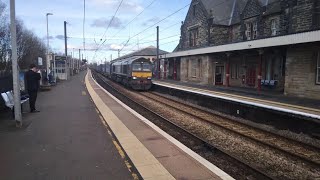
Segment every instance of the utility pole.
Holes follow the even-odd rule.
[[[118,59],[120,56],[120,49],[118,49]]]
[[[20,87],[18,75],[19,74],[17,56],[17,42],[16,33],[15,4],[15,0],[10,0],[10,19],[11,23],[10,26],[11,36],[12,56],[12,61],[13,81],[14,101],[14,117],[16,122],[16,126],[21,128],[22,126],[21,103],[20,105],[20,101],[21,99],[20,96]]]
[[[73,53],[71,51],[71,61],[70,62],[71,66],[70,64],[71,70],[72,77],[74,75],[73,72]]]
[[[159,51],[159,26],[155,27],[157,28],[157,55],[158,69],[158,79],[162,78],[161,77],[160,66]]]
[[[82,61],[81,60],[81,49],[79,49],[79,73],[80,71],[80,65]]]
[[[83,49],[84,55],[86,53],[85,40],[85,27],[86,13],[86,0],[84,0],[83,13],[84,17],[83,15]]]
[[[110,56],[111,61],[110,59],[111,62],[112,60],[112,53]]]
[[[49,66],[52,66],[50,65],[49,54],[49,32],[48,17],[50,15],[54,15],[51,13],[46,13],[46,17],[47,29],[47,50],[46,54],[47,52],[46,57],[46,75],[48,79],[49,73]]]
[[[139,46],[139,35],[137,38],[137,43],[138,51],[140,49]]]
[[[74,73],[74,69],[76,69],[75,61],[74,58],[75,56],[74,51],[74,47],[72,50],[73,57],[72,55],[72,61],[73,71]],[[77,73],[76,71],[75,73]]]
[[[108,72],[107,71],[106,66],[107,68],[106,61],[107,61],[105,57],[104,68],[104,73]]]
[[[65,71],[67,79],[68,79],[68,76],[69,74],[67,70],[69,69],[68,65],[67,61],[68,62],[67,46],[67,28],[66,27],[67,23],[68,22],[64,21],[64,31],[65,45],[65,50],[66,64],[65,69],[66,67],[66,71]]]

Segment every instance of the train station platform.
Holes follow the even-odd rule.
[[[81,73],[67,81],[63,81],[49,91],[39,93],[36,106],[40,113],[23,113],[23,128],[19,129],[14,127],[14,120],[8,116],[0,116],[0,121],[11,122],[12,125],[0,122],[0,141],[1,145],[0,152],[0,179],[92,179],[203,179],[234,179],[227,174],[189,149],[143,117],[136,113],[116,99],[95,82],[90,72]]]
[[[7,112],[8,116],[2,115],[0,119],[0,179],[14,180],[57,179],[133,179],[137,176],[126,158],[121,156],[121,150],[114,145],[115,141],[114,137],[109,135],[108,130],[104,125],[103,121],[97,112],[94,103],[90,101],[90,97],[87,92],[84,82],[86,72],[82,72],[67,81],[63,81],[52,87],[51,91],[39,92],[36,106],[40,113],[23,113],[23,129],[16,129],[11,114]]]
[[[285,96],[285,95],[278,93],[258,92],[255,90],[251,90],[242,88],[228,87],[218,87],[214,86],[200,85],[184,82],[169,80],[160,80],[154,79],[152,84],[156,85],[180,90],[198,94],[211,97],[228,101],[231,101],[252,106],[254,106],[267,109],[306,117],[315,119],[320,120],[320,102],[319,100],[296,97]]]
[[[114,134],[120,145],[143,179],[207,179],[233,179],[233,178],[176,140],[149,121],[115,98],[99,85],[94,80],[89,72],[85,82],[89,93],[98,110],[105,121],[105,125],[109,127]]]

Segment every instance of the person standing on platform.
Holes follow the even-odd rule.
[[[35,64],[31,64],[29,67],[30,69],[25,74],[26,86],[27,86],[26,88],[28,92],[29,96],[30,112],[32,113],[36,112],[40,112],[35,108],[35,104],[37,97],[37,93],[39,89],[39,85],[41,77],[39,73],[37,73],[37,68]]]

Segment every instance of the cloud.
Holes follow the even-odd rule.
[[[159,17],[154,17],[152,18],[151,18],[142,23],[143,26],[150,25],[151,25],[161,20],[160,19]]]
[[[64,40],[64,35],[58,35],[54,38],[61,40]]]
[[[123,47],[123,45],[115,44],[110,44],[109,47],[110,50],[117,51],[118,49],[122,49]]]
[[[86,46],[86,51],[88,51],[95,52],[98,48],[98,46],[100,51],[106,50],[109,51],[118,51],[118,49],[127,49],[122,47],[125,45],[119,44],[104,44],[104,45],[99,47],[99,45],[94,43],[87,43]],[[82,45],[68,44],[68,49],[74,49],[76,50],[81,49],[82,51],[83,47]],[[62,49],[64,49],[64,46],[61,46]]]
[[[127,1],[123,1],[120,8],[125,11],[128,12],[128,11],[133,12],[139,12],[143,10],[144,9],[137,0],[125,0]],[[100,7],[112,9],[117,8],[119,5],[119,1],[117,0],[91,0],[95,5]]]
[[[144,8],[138,4],[133,2],[128,2],[128,1],[124,3],[123,3],[122,7],[126,10],[133,10],[137,12],[139,12],[143,10]]]
[[[107,28],[109,24],[111,25],[108,27],[118,29],[122,27],[123,27],[123,22],[119,19],[121,18],[115,17],[114,16],[113,21],[111,16],[110,19],[103,18],[95,19],[91,25],[91,27],[94,27]],[[111,19],[112,20],[111,24],[110,24]]]

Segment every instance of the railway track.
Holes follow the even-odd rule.
[[[319,173],[319,150],[317,147],[298,142],[267,131],[226,118],[178,101],[156,94],[148,92],[137,93],[129,91],[121,86],[108,81],[105,77],[98,75],[101,79],[100,82],[104,87],[108,82],[120,90],[111,90],[117,93],[122,93],[125,95],[119,95],[118,99],[122,98],[125,103],[130,102],[132,108],[136,110],[135,108],[140,107],[137,111],[146,117],[150,114],[154,114],[157,118],[151,117],[147,119],[160,119],[156,124],[164,130],[168,125],[162,126],[161,123],[165,121],[172,127],[165,131],[172,131],[182,132],[177,135],[172,135],[177,132],[168,133],[174,137],[207,159],[216,159],[205,155],[210,151],[214,152],[218,151],[231,159],[227,164],[231,161],[236,161],[238,166],[245,167],[235,173],[228,168],[224,167],[223,162],[219,167],[237,179],[307,179],[320,178]],[[249,145],[244,145],[244,149],[251,144],[257,144],[262,151],[276,151],[275,154],[284,160],[283,166],[288,165],[288,162],[293,164],[292,167],[286,167],[282,168],[277,167],[280,163],[269,164],[264,162],[272,161],[272,159],[263,158],[260,166],[261,157],[258,162],[251,161],[242,156],[247,156],[246,151],[239,150],[240,154],[229,151],[230,145],[222,146],[218,143],[214,142],[209,138],[196,131],[192,125],[183,126],[178,122],[172,121],[172,118],[166,116],[173,114],[185,114],[185,119],[180,119],[181,123],[188,119],[193,119],[197,121],[201,121],[208,126],[215,126],[215,130],[220,131],[219,128],[224,130],[230,136],[242,136],[245,144],[250,140]],[[158,109],[153,107],[145,107],[149,104],[139,103],[142,99],[148,99],[149,102],[155,102],[159,105]],[[234,143],[231,147],[241,148],[243,142],[238,139],[238,144]],[[201,145],[194,145],[195,141],[210,149],[198,151]],[[181,138],[182,134],[189,134],[190,138]],[[249,152],[250,155],[254,160],[255,152]],[[239,175],[239,171],[245,171],[244,175]],[[308,172],[306,176],[301,176],[305,171]],[[213,160],[212,163],[217,165],[217,161]],[[262,156],[260,151],[256,156]],[[158,110],[163,108],[163,112]],[[299,174],[294,172],[299,170]],[[137,96],[144,97],[139,99]],[[112,88],[106,86],[109,90]],[[274,154],[269,157],[276,156]],[[286,172],[287,169],[291,172]],[[168,112],[168,110],[173,112]],[[250,169],[248,174],[248,169]]]
[[[202,121],[208,122],[213,125],[224,129],[236,134],[243,136],[252,140],[256,142],[278,150],[283,153],[289,154],[293,157],[300,160],[315,166],[320,166],[320,148],[303,143],[299,142],[293,140],[279,135],[265,131],[264,130],[225,118],[220,117],[214,114],[176,100],[171,99],[167,97],[162,96],[158,94],[147,92],[140,93],[153,100],[171,107],[177,111],[179,111]]]
[[[214,152],[214,157],[210,157],[218,162],[213,162],[213,163],[231,175],[238,179],[275,179],[275,177],[272,177],[247,163],[227,152],[214,146],[206,140],[192,133],[181,126],[173,122],[151,109],[131,98],[127,95],[110,85],[106,78],[100,74],[94,73],[97,82],[106,89],[122,101],[125,101],[127,105],[136,110],[141,114],[146,115],[144,113],[151,114],[152,118],[147,119],[153,119],[154,123],[176,138],[181,142],[201,155],[207,156],[208,152],[206,151]],[[205,158],[210,161],[209,157]],[[158,119],[159,123],[158,121],[154,119]]]

